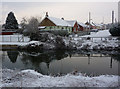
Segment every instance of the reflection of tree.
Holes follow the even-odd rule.
[[[41,64],[39,63],[45,62],[48,69],[49,69],[49,65],[51,61],[52,62],[54,60],[60,60],[68,56],[65,52],[66,51],[59,50],[55,50],[57,51],[45,51],[41,53],[37,53],[35,54],[35,53],[34,51],[34,55],[32,53],[25,53],[23,54],[23,58],[20,60],[22,60],[24,64],[28,64],[28,62],[33,64],[32,65],[35,69],[36,70],[41,73],[42,73],[42,69],[40,69],[39,65]],[[38,56],[34,56],[35,55],[38,54],[36,55]]]
[[[110,67],[111,69],[112,67],[112,58],[111,56]]]
[[[90,52],[80,51],[82,50],[78,51],[73,51],[75,50],[71,51],[57,50],[53,51],[52,49],[52,51],[44,50],[45,51],[37,52],[23,52],[22,59],[21,59],[24,64],[27,65],[27,64],[32,65],[32,69],[33,69],[43,74],[49,74],[49,69],[50,63],[54,60],[60,60],[69,56],[71,57],[77,54],[79,54],[78,57],[88,57],[88,64],[90,64],[90,58],[91,56],[95,57],[93,56],[98,57],[102,57],[107,56],[107,57],[109,56],[110,57],[111,55],[110,68],[112,68],[112,60],[114,59],[120,62],[120,55],[116,53],[117,54],[112,54],[112,56],[110,52],[109,55],[106,51],[105,53],[100,52],[102,53],[98,52]]]
[[[86,54],[88,57],[88,64],[90,64],[90,54]]]
[[[14,63],[16,62],[18,55],[19,54],[18,51],[7,51],[8,56],[11,62]]]
[[[120,54],[112,54],[111,56],[113,59],[118,61],[119,63],[120,61]]]

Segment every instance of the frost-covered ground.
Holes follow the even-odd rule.
[[[71,42],[76,48],[77,46],[77,49],[116,49],[114,48],[118,49],[120,44],[119,40],[117,40],[117,37],[112,37],[110,33],[109,34],[109,30],[100,30],[102,31],[94,32],[93,32],[89,35],[82,36],[78,36],[72,37]],[[65,42],[67,46],[69,43],[69,41],[65,40],[67,42]]]
[[[89,49],[93,50],[93,49],[97,50],[102,49],[106,50],[106,49],[110,50],[119,49],[120,47],[120,41],[116,39],[118,38],[116,37],[112,37],[109,32],[109,30],[103,30],[96,32],[92,32],[90,35],[80,36],[75,35],[74,37],[67,37],[63,38],[63,40],[65,44],[66,47],[68,47],[68,49]],[[5,35],[0,37],[1,43],[0,41],[0,45],[13,45],[24,46],[32,44],[35,44],[31,46],[39,45],[37,46],[42,45],[44,46],[43,49],[45,48],[46,49],[55,49],[55,37],[50,35],[50,34],[47,35],[51,37],[47,37],[50,38],[46,41],[50,41],[49,40],[52,42],[48,42],[34,41],[28,42],[30,39],[28,37],[24,37],[24,42],[18,42],[19,38],[21,38],[21,35],[10,35],[12,36],[8,35],[9,36]]]
[[[118,78],[120,78],[120,76],[110,75],[103,75],[95,77],[92,77],[86,76],[80,73],[76,73],[75,75],[71,74],[68,74],[63,76],[55,77],[51,76],[43,75],[39,73],[34,71],[35,70],[24,70],[20,72],[15,71],[8,69],[3,69],[2,71],[3,75],[2,78],[3,76],[2,83],[2,87],[118,87],[120,86],[118,82]]]
[[[96,32],[92,32],[90,35],[80,36],[75,35],[74,37],[62,37],[63,41],[63,42],[62,41],[58,43],[62,43],[60,44],[59,45],[60,47],[64,46],[64,45],[61,45],[64,41],[64,44],[65,42],[65,48],[70,49],[83,49],[98,50],[116,50],[120,49],[120,41],[116,38],[118,37],[112,37],[109,32],[109,30],[103,30]],[[34,46],[34,47],[38,46],[43,45],[43,49],[55,49],[56,47],[55,43],[55,39],[54,40],[52,39],[51,38],[56,38],[54,37],[49,37],[52,42],[52,40],[54,41],[53,45],[52,43],[37,41],[33,41],[29,42],[26,44],[21,44],[23,45],[19,44],[19,45],[24,47],[28,45]]]

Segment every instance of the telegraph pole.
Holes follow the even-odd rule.
[[[117,23],[117,19],[115,17],[115,23]]]
[[[114,24],[114,11],[112,11],[112,24]]]
[[[103,18],[103,25],[104,23],[104,16]]]
[[[91,20],[91,13],[89,11],[89,32],[90,30],[91,25],[90,27]]]
[[[118,21],[120,24],[120,0],[118,3]]]
[[[91,22],[91,13],[89,11],[89,25]]]

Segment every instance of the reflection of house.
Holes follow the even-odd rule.
[[[49,17],[48,14],[49,13],[46,13],[46,17],[42,20],[39,26],[39,29],[42,30],[46,31],[53,30],[68,30],[66,31],[71,32],[72,30],[72,28],[70,24],[66,22],[63,18],[61,19],[53,17]]]

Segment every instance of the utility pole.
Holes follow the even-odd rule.
[[[89,11],[89,25],[91,22],[91,13]]]
[[[112,11],[112,24],[114,24],[114,11]]]
[[[118,3],[118,21],[120,24],[120,0]]]
[[[103,18],[103,25],[104,23],[104,16]]]
[[[102,24],[101,22],[102,28],[100,29],[105,29],[104,18],[103,16]]]
[[[90,26],[91,22],[91,13],[89,11],[89,32],[90,30],[91,24]]]
[[[115,23],[117,23],[117,19],[115,17]]]

